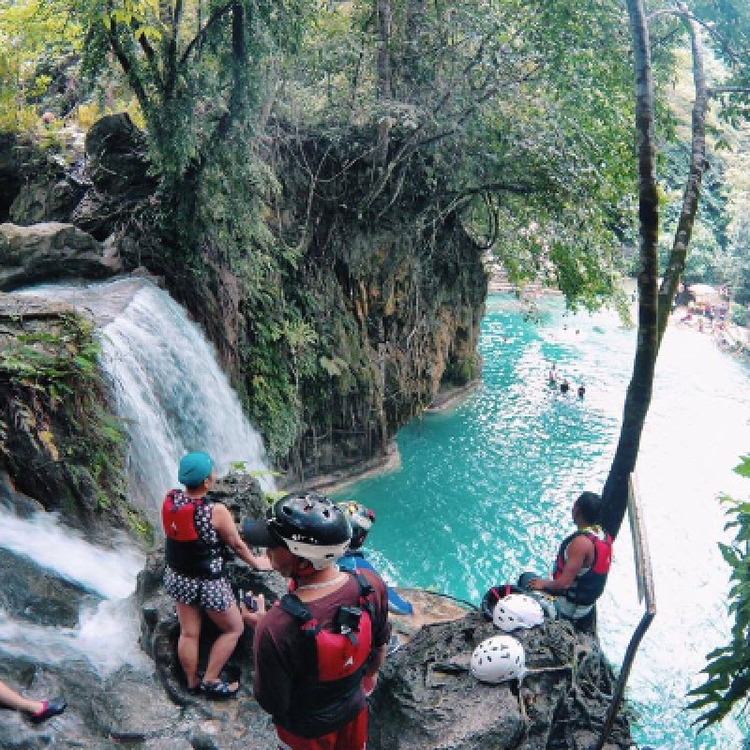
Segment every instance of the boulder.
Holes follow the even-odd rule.
[[[130,199],[142,198],[153,192],[156,183],[148,174],[147,142],[143,132],[136,127],[127,113],[122,113],[104,116],[95,123],[86,134],[85,148],[88,161],[87,168],[87,175],[99,193],[112,196],[125,196]]]
[[[72,212],[86,193],[87,186],[74,179],[73,175],[51,165],[46,170],[30,177],[17,188],[17,194],[8,211],[10,221],[27,226],[45,222],[66,222],[70,217]]]
[[[79,612],[86,602],[90,607],[102,598],[87,591],[82,587],[61,578],[50,571],[44,570],[27,558],[4,549],[0,549],[0,609],[19,620],[41,625],[53,625],[69,628],[75,627],[78,622]]]
[[[7,291],[47,281],[69,278],[100,279],[110,277],[122,271],[118,256],[88,234],[69,224],[50,222],[26,227],[6,223],[0,225],[0,291]]]
[[[578,632],[566,621],[546,621],[542,626],[510,633],[523,645],[528,673],[520,683],[516,680],[495,684],[480,683],[470,672],[471,654],[483,640],[503,634],[478,612],[472,612],[457,620],[424,625],[404,647],[386,661],[372,700],[369,747],[379,750],[475,750],[480,747],[498,750],[544,750],[548,748],[594,748],[608,705],[606,696],[612,693],[612,674],[594,637]],[[607,749],[631,747],[627,723],[618,720]]]

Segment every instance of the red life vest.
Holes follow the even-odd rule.
[[[558,553],[553,574],[553,580],[561,576],[566,560],[565,554],[569,545],[577,536],[584,535],[591,540],[594,546],[594,559],[588,571],[577,576],[573,583],[562,596],[572,603],[579,605],[589,605],[594,603],[603,592],[611,565],[613,537],[609,534],[605,534],[605,538],[601,539],[598,535],[590,531],[583,530],[575,532],[563,540]]]
[[[194,519],[199,508],[207,504],[203,498],[190,499],[178,490],[171,490],[165,498],[162,508],[162,520],[166,541],[166,562],[173,570],[186,576],[218,578],[223,576],[223,566],[222,543],[212,544],[201,539]],[[174,501],[178,498],[187,498],[187,502],[178,504]],[[213,564],[215,560],[220,560],[220,565]]]
[[[311,644],[305,670],[308,683],[325,683],[342,682],[341,687],[346,688],[345,683],[350,682],[352,686],[359,685],[372,649],[372,598],[374,591],[369,582],[360,574],[352,572],[360,588],[357,606],[340,606],[332,623],[321,623],[313,616],[303,602],[294,594],[287,594],[280,600],[280,606],[289,614],[300,621],[300,629]]]

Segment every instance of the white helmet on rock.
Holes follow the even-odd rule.
[[[472,654],[470,670],[473,676],[481,682],[496,684],[515,679],[521,680],[526,673],[525,664],[525,654],[523,646],[516,638],[506,635],[492,637],[484,641],[477,646]]]
[[[499,599],[493,611],[493,623],[504,632],[509,632],[521,628],[531,628],[544,623],[544,611],[538,600],[525,594],[511,594],[506,597]]]

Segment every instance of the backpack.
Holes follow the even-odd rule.
[[[311,645],[305,671],[313,682],[330,682],[352,678],[360,679],[372,650],[373,587],[360,573],[353,573],[359,587],[358,605],[343,605],[339,607],[331,624],[324,624],[313,617],[310,611],[295,594],[287,594],[280,600],[280,606],[300,623],[300,629]]]

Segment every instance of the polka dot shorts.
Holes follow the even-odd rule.
[[[234,595],[230,584],[227,578],[210,579],[189,577],[178,573],[167,566],[165,570],[164,583],[165,590],[173,599],[183,604],[198,605],[205,609],[223,612],[229,609],[235,601]]]

